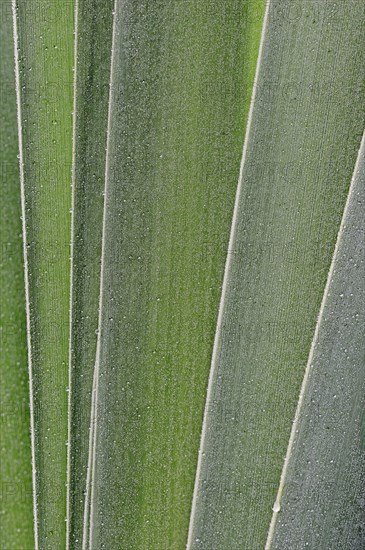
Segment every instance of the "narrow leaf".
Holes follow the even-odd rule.
[[[25,241],[26,287],[28,301],[29,353],[34,415],[35,468],[36,524],[36,548],[51,549],[66,547],[66,473],[68,410],[67,406],[69,330],[70,230],[73,81],[72,77],[73,57],[74,6],[72,2],[54,1],[45,3],[38,0],[13,0],[16,49],[16,66],[20,144],[20,165],[23,201],[23,228]]]
[[[1,4],[0,17],[0,45],[1,49],[0,82],[1,97],[0,108],[0,200],[1,210],[0,233],[0,277],[1,299],[0,324],[0,396],[1,418],[0,443],[1,452],[0,469],[0,485],[1,489],[0,504],[0,535],[1,547],[10,550],[33,547],[32,482],[28,376],[24,280],[22,244],[21,210],[16,102],[14,70],[14,50],[11,0],[7,0]]]
[[[268,5],[267,22],[252,114],[252,124],[246,142],[242,163],[242,173],[237,200],[214,348],[190,527],[188,548],[264,548],[295,410],[347,193],[364,124],[364,68],[365,54],[363,44],[364,10],[360,2],[354,0],[344,3],[275,0]]]
[[[103,243],[101,313],[96,370],[96,443],[91,508],[91,548],[183,548],[186,542],[199,440],[214,331],[245,127],[252,87],[263,15],[263,2],[209,1],[156,2],[117,1],[113,41],[112,86]]]
[[[364,257],[365,230],[364,223],[365,188],[365,138],[364,134],[335,251],[313,345],[302,390],[302,398],[292,432],[293,440],[288,452],[277,501],[281,507],[279,513],[273,516],[267,548],[362,549],[365,545],[364,510],[365,449],[364,431],[365,391],[365,314],[365,280]]]
[[[78,0],[76,8],[76,67],[74,121],[72,258],[72,289],[70,351],[71,383],[70,404],[69,491],[69,543],[72,549],[81,548],[83,538],[84,508],[89,450],[89,440],[91,401],[97,338],[103,208],[103,199],[105,184],[105,171],[112,33],[112,16],[114,0],[101,3],[96,0]]]

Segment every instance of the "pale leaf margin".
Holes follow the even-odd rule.
[[[347,214],[358,169],[361,157],[365,147],[365,131],[364,131],[347,197],[332,259],[320,308],[310,350],[302,384],[288,444],[276,499],[272,509],[273,512],[266,543],[265,550],[271,550],[276,525],[281,506],[281,501],[293,448],[306,392],[313,365],[313,358],[317,343],[327,298],[331,284],[337,257],[346,220]]]

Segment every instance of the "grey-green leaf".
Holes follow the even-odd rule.
[[[364,74],[365,52],[363,45],[364,13],[362,2],[310,2],[275,0],[269,6],[251,126],[244,154],[240,193],[237,202],[214,350],[190,529],[189,548],[200,549],[244,548],[255,550],[265,545],[295,410],[347,193],[364,125]]]
[[[279,514],[273,516],[272,532],[266,547],[279,550],[297,548],[314,548],[321,550],[332,548],[339,550],[360,550],[365,547],[364,502],[365,458],[364,418],[365,404],[365,247],[365,138],[364,134],[332,265],[310,359],[303,392],[303,398],[295,425],[293,444],[289,450],[282,485],[281,508]]]

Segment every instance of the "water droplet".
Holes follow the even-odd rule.
[[[280,512],[281,508],[280,503],[277,501],[276,501],[273,506],[272,509],[273,512],[276,513]]]

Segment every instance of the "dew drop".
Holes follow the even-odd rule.
[[[273,506],[272,509],[274,513],[276,513],[280,512],[281,508],[280,503],[276,501]]]

